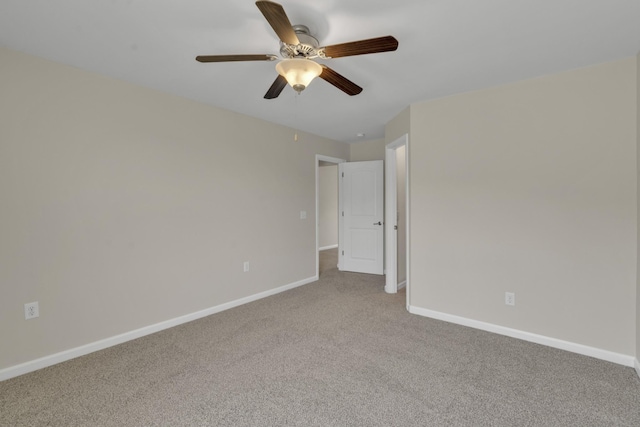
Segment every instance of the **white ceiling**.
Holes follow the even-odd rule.
[[[398,51],[326,60],[330,67],[365,89],[360,95],[350,97],[318,78],[298,97],[288,86],[276,100],[264,100],[263,96],[277,75],[272,62],[216,63],[204,64],[194,61],[195,55],[247,53],[279,54],[278,39],[252,0],[0,0],[0,44],[6,47],[288,126],[336,140],[350,142],[358,141],[357,133],[365,133],[364,139],[383,138],[385,123],[411,103],[483,88],[631,56],[640,51],[640,0],[316,0],[280,0],[292,24],[307,24],[323,46],[387,35],[394,35],[399,41]]]

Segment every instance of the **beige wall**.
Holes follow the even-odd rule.
[[[637,73],[635,57],[623,60],[489,89],[413,105],[410,112],[412,252],[411,275],[411,305],[629,355],[636,353],[636,266],[637,244],[636,91]],[[504,291],[516,292],[516,307],[504,305]]]
[[[0,222],[0,369],[315,276],[315,153],[346,159],[350,153],[348,145],[305,134],[297,144],[291,129],[131,85],[0,48],[0,194],[2,218]],[[24,321],[23,303],[40,302],[40,318]],[[242,263],[248,259],[252,271],[243,274]],[[299,219],[301,209],[309,214],[306,220]]]
[[[350,144],[350,161],[353,162],[362,161],[385,160],[385,143],[384,139],[378,139],[376,140],[372,140],[359,142]]]
[[[319,210],[318,221],[319,248],[338,245],[338,165],[331,165],[329,166],[323,166],[319,167]]]
[[[404,135],[410,133],[411,118],[410,107],[407,107],[389,122],[385,127],[385,145],[393,142]]]

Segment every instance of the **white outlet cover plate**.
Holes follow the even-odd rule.
[[[33,303],[28,303],[24,305],[25,317],[26,320],[35,318],[39,317],[39,306],[38,302],[31,302]]]
[[[515,294],[510,292],[505,292],[505,304],[508,305],[514,306],[515,304]]]

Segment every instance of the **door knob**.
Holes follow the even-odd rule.
[[[379,222],[372,224],[375,225],[382,225],[382,222],[379,221]]]

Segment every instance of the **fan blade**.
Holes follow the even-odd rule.
[[[267,99],[273,99],[278,97],[287,84],[286,80],[283,76],[279,75],[278,76],[273,83],[263,98]]]
[[[384,52],[397,50],[398,42],[393,36],[384,36],[386,37],[381,37],[334,45],[323,47],[322,49],[327,58],[334,58]]]
[[[246,61],[272,61],[277,59],[277,56],[273,55],[264,55],[242,54],[240,55],[214,55],[196,56],[196,60],[203,63],[216,62],[223,62]]]
[[[281,41],[288,44],[295,45],[301,44],[282,6],[277,3],[269,1],[256,1],[256,4]]]
[[[323,65],[323,70],[319,77],[351,96],[361,93],[363,89],[354,83],[343,76],[339,74],[330,68]]]

